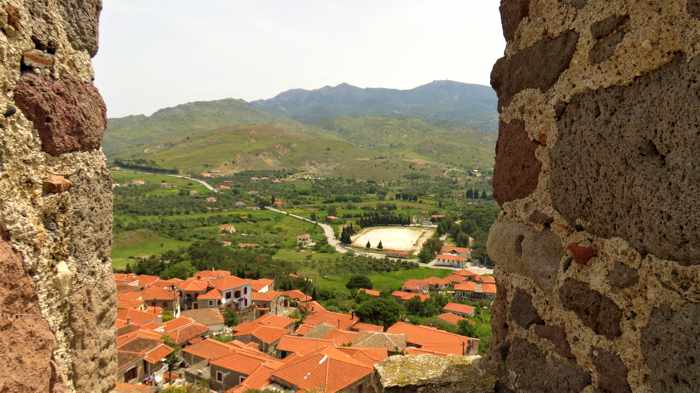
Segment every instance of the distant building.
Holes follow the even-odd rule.
[[[145,185],[145,180],[141,179],[134,179],[136,180],[132,180],[130,184],[136,186],[140,186]]]
[[[208,197],[207,199],[206,197],[206,202],[210,204],[213,204],[217,202],[217,198],[213,197]]]
[[[297,245],[304,248],[309,247],[313,247],[315,244],[312,239],[310,235],[311,234],[305,233],[304,234],[297,236]]]
[[[225,233],[232,234],[236,233],[236,229],[234,225],[232,224],[223,224],[219,226],[219,232],[221,233]]]

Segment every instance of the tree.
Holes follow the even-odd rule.
[[[380,250],[383,250],[383,245],[381,240],[380,239],[378,246],[376,247]]]
[[[162,314],[162,322],[167,322],[173,319],[174,317],[171,311],[167,310],[164,310]]]
[[[360,318],[363,321],[367,323],[379,324],[387,327],[394,324],[401,319],[403,312],[403,307],[391,298],[373,298],[361,303],[357,308],[356,313]]]
[[[223,313],[225,325],[229,327],[233,327],[237,325],[238,323],[238,317],[236,313],[232,310],[228,308],[226,308]]]
[[[178,278],[184,280],[195,275],[196,270],[189,261],[183,261],[177,263],[171,264],[160,273],[160,277],[164,279]]]
[[[367,276],[361,275],[353,275],[347,283],[346,286],[349,289],[358,289],[362,288],[367,289],[372,289],[373,285],[371,281]]]
[[[366,249],[370,249],[371,247],[371,245],[370,241],[367,241],[366,246],[365,245]]]

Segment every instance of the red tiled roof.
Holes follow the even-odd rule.
[[[258,292],[253,292],[252,295],[252,299],[253,301],[262,302],[270,302],[280,296],[283,296],[282,292],[272,291],[262,293]]]
[[[188,346],[183,349],[183,352],[188,353],[196,357],[204,359],[208,361],[226,356],[232,354],[235,350],[231,345],[211,339],[206,339],[198,343]]]
[[[444,254],[439,254],[441,255],[437,255],[436,259],[441,260],[459,262],[465,262],[466,258],[465,257],[460,255]]]
[[[463,355],[468,348],[470,339],[466,337],[444,331],[434,328],[409,324],[404,322],[398,322],[387,329],[388,333],[402,333],[406,334],[407,342],[412,345],[420,346],[422,349],[450,354]]]
[[[455,274],[465,277],[470,277],[477,276],[477,274],[471,271],[466,269],[461,269],[463,270],[456,271]]]
[[[252,280],[250,279],[246,281],[249,283],[253,290],[257,292],[267,286],[271,288],[268,289],[272,289],[273,283],[274,285],[274,280],[270,279],[263,278],[263,279]]]
[[[145,289],[142,296],[145,301],[173,301],[177,299],[177,293],[162,288],[157,286],[150,286]]]
[[[158,363],[169,355],[174,352],[174,349],[164,344],[161,344],[155,348],[151,350],[144,356],[144,360],[149,363],[154,364]]]
[[[360,322],[358,322],[351,328],[354,330],[360,332],[383,332],[384,330],[383,326]]]
[[[285,335],[281,339],[277,346],[277,350],[303,355],[319,350],[319,349],[329,347],[334,345],[332,341],[328,340],[297,336]]]
[[[208,282],[194,278],[190,278],[178,284],[178,288],[183,291],[190,292],[203,292],[207,290],[208,286]]]
[[[160,277],[151,275],[137,275],[136,278],[138,279],[139,285],[142,288],[146,288],[154,284],[160,280]]]
[[[359,322],[359,318],[353,315],[321,310],[312,313],[305,318],[304,323],[310,325],[318,325],[322,323],[326,323],[342,330],[349,330],[355,323]]]
[[[448,303],[448,304],[444,306],[443,311],[466,315],[474,315],[474,311],[475,311],[474,307],[467,305],[456,303]]]
[[[132,324],[138,326],[142,326],[149,323],[158,321],[159,315],[146,312],[134,309],[118,308],[117,313],[117,321],[122,320],[125,322],[129,321]]]
[[[289,333],[287,329],[265,326],[260,326],[252,332],[252,335],[262,342],[267,344],[271,344],[281,339],[281,338]]]
[[[392,291],[392,296],[397,298],[400,300],[404,301],[408,301],[415,297],[417,297],[423,302],[429,299],[429,295],[425,294],[420,294],[408,292],[400,291],[394,291],[393,293]]]
[[[305,294],[302,291],[294,289],[296,290],[290,290],[282,293],[286,296],[297,301],[303,302],[307,302],[313,300],[311,297]]]
[[[249,390],[261,390],[271,383],[270,379],[274,371],[280,368],[285,363],[274,361],[268,361],[262,364],[246,378],[243,383],[227,391],[226,393],[245,393]]]
[[[139,384],[117,383],[115,389],[115,393],[149,393],[153,392],[153,387],[145,385]]]
[[[221,300],[223,297],[222,293],[217,289],[215,288],[204,294],[198,296],[197,300]]]
[[[295,322],[294,320],[285,316],[280,316],[269,314],[267,314],[255,320],[242,323],[234,327],[234,331],[243,333],[251,331],[260,326],[274,327],[277,328],[288,329],[291,324],[292,326]]]
[[[200,323],[209,326],[224,325],[224,318],[222,312],[217,308],[200,308],[198,309],[194,309],[181,312],[181,316],[187,317],[191,318]]]
[[[494,296],[497,292],[497,288],[495,284],[485,283],[481,285],[481,292],[483,293],[490,294],[494,294]]]
[[[342,352],[361,362],[370,367],[374,367],[375,364],[383,361],[388,357],[388,353],[387,349],[383,348],[367,348],[345,347],[338,347],[337,349]]]
[[[218,279],[226,277],[231,276],[231,273],[229,271],[219,270],[212,270],[208,271],[200,271],[195,274],[195,278],[202,280],[211,280]]]
[[[448,312],[438,315],[437,318],[452,325],[458,325],[460,321],[464,320],[466,319],[455,314]]]
[[[443,245],[443,246],[440,251],[440,254],[455,253],[459,255],[467,255],[471,253],[471,248],[457,247],[450,245]]]
[[[460,283],[466,281],[466,277],[461,276],[457,274],[454,274],[447,276],[445,279],[451,283]]]
[[[184,344],[195,338],[203,335],[209,331],[208,327],[195,321],[194,319],[186,317],[180,317],[167,322],[155,330],[160,333],[171,338],[176,344]]]
[[[144,303],[143,294],[142,290],[135,292],[117,292],[117,303],[119,308],[123,308],[132,309],[140,308]]]
[[[273,379],[279,379],[304,391],[316,391],[326,393],[335,393],[356,383],[372,374],[373,368],[334,348],[329,347],[307,355],[288,363],[273,373]]]
[[[409,280],[407,280],[403,283],[402,288],[405,291],[421,291],[429,285],[428,283],[423,280],[413,279]]]
[[[474,282],[478,282],[486,284],[495,284],[496,282],[494,277],[490,275],[482,275],[473,277]]]
[[[213,286],[221,291],[227,290],[240,287],[247,285],[247,282],[244,280],[235,276],[226,277],[217,279],[212,282]]]
[[[209,362],[211,365],[219,367],[239,373],[247,376],[251,374],[266,361],[270,358],[261,354],[260,356],[253,356],[249,354],[239,353],[235,353]]]
[[[477,284],[476,284],[472,282],[468,281],[455,285],[454,287],[455,291],[472,292],[476,292],[478,289]]]

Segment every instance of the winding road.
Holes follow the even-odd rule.
[[[208,183],[206,181],[186,176],[180,175],[169,175],[169,176],[178,178],[185,179],[196,182],[200,184],[209,190],[215,193],[218,193],[218,190],[216,189]]]

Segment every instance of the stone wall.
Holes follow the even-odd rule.
[[[116,310],[110,258],[112,214],[111,182],[100,145],[106,122],[105,104],[92,83],[91,57],[96,54],[101,0],[0,0],[0,365],[0,391],[9,393],[60,392],[107,392],[112,390],[116,371],[113,324]]]
[[[499,294],[494,307],[494,343],[491,358],[498,370],[497,392],[618,393],[632,392],[687,393],[699,391],[700,381],[700,121],[700,0],[501,0],[504,34],[508,42],[504,57],[493,67],[492,84],[499,94],[500,125],[493,193],[504,210],[490,233],[488,250],[495,263]]]

